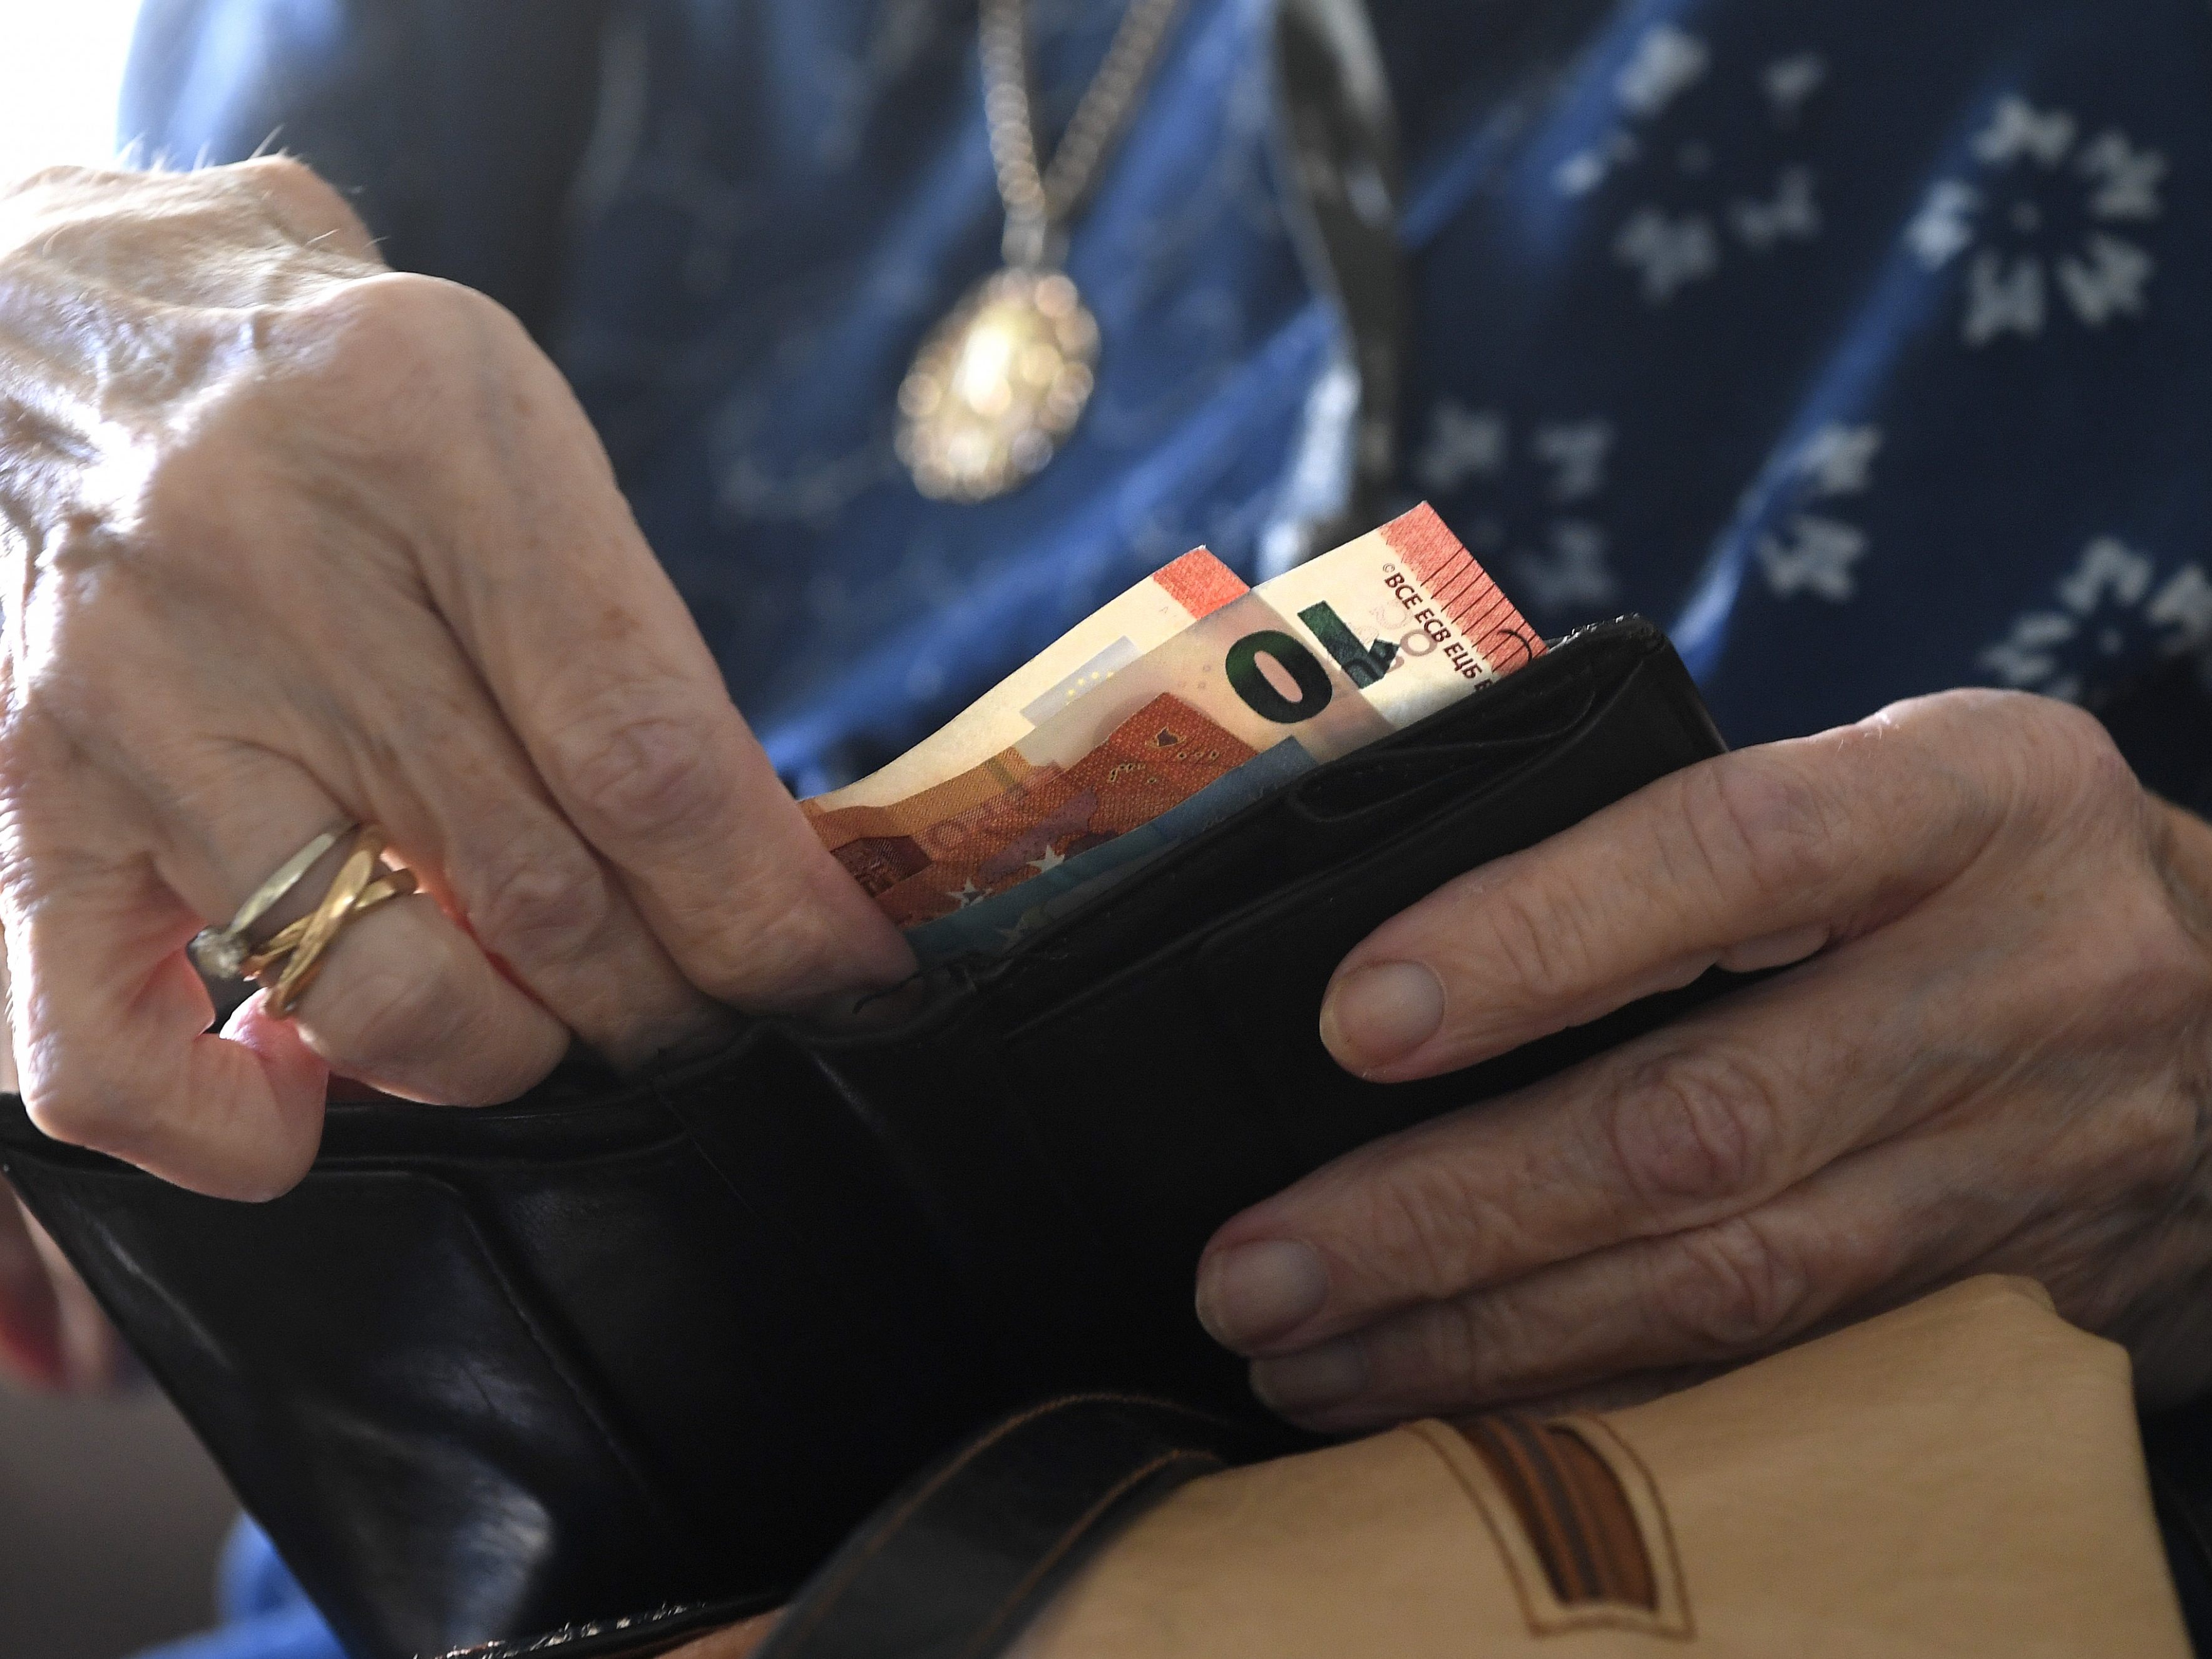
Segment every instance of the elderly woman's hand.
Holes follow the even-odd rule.
[[[2172,1401],[2212,1383],[2212,1217],[2205,1165],[2212,1098],[2212,827],[2146,794],[2094,720],[2064,705],[2020,696],[1960,691],[1898,705],[1853,727],[1721,757],[1670,777],[1543,844],[1467,875],[1378,929],[1342,963],[1322,1011],[1323,1037],[1346,1067],[1384,1083],[1445,1073],[1722,966],[1798,966],[1553,1079],[1363,1149],[1227,1224],[1200,1264],[1199,1307],[1217,1336],[1251,1357],[1261,1396],[1303,1423],[1334,1429],[1735,1359],[1975,1271],[2018,1271],[2044,1281],[2069,1316],[2131,1346],[2146,1398]]]
[[[399,1096],[459,1103],[512,1097],[552,1067],[574,1032],[621,1064],[711,1033],[725,1005],[783,1005],[905,972],[903,943],[815,840],[730,702],[709,655],[630,518],[593,434],[557,373],[498,306],[453,284],[387,271],[343,201],[299,164],[270,160],[184,174],[49,172],[0,195],[0,541],[8,570],[0,671],[0,910],[15,985],[15,1036],[27,1105],[42,1128],[207,1192],[265,1197],[296,1181],[318,1144],[326,1064]],[[250,1001],[220,1037],[184,947],[321,830],[356,820],[378,822],[429,894],[366,914],[339,938],[294,1025]]]

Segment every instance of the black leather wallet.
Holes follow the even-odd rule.
[[[896,1019],[839,1030],[763,1020],[714,1059],[626,1081],[576,1064],[515,1103],[482,1110],[333,1104],[314,1169],[292,1194],[261,1206],[212,1201],[40,1136],[12,1099],[0,1105],[0,1164],[194,1425],[347,1644],[363,1659],[386,1659],[580,1624],[671,1631],[777,1602],[889,1492],[974,1426],[1025,1401],[1073,1389],[1130,1389],[1260,1422],[1237,1364],[1207,1341],[1190,1310],[1194,1260],[1211,1231],[1236,1211],[1375,1136],[1541,1077],[1720,989],[1721,975],[1445,1079],[1385,1088],[1346,1076],[1319,1045],[1315,1015],[1336,962],[1375,925],[1458,872],[1532,843],[1723,745],[1684,669],[1657,629],[1632,618],[1582,630],[1508,678],[1243,811],[1002,957],[950,963],[899,994]]]

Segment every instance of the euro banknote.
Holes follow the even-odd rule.
[[[985,762],[1092,688],[1213,610],[1249,591],[1246,582],[1201,546],[1177,558],[1099,608],[929,737],[883,768],[844,787],[801,802],[803,811],[816,819],[848,807],[893,805]]]
[[[1113,644],[1130,637],[1119,623],[1079,628],[958,718],[959,741],[936,738],[854,787],[804,804],[824,843],[928,959],[1008,944],[1145,861],[1298,775],[1412,723],[1541,653],[1542,642],[1433,512],[1425,506],[1255,589],[1234,591],[1200,565],[1206,602],[1182,605],[1183,624],[1141,651]],[[979,755],[984,734],[1012,740]],[[1145,597],[1157,618],[1159,591]],[[935,764],[911,763],[929,750]]]

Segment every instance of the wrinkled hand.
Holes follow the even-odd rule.
[[[2070,1318],[2130,1345],[2146,1399],[2170,1402],[2212,1385],[2212,1224],[2204,1167],[2212,1085],[2212,827],[2146,794],[2093,719],[2063,705],[2023,696],[1960,691],[1899,704],[1853,727],[1727,756],[1673,775],[1535,848],[1468,874],[1380,927],[1341,964],[1322,1011],[1323,1039],[1347,1068],[1383,1083],[1443,1073],[1723,967],[1797,966],[1550,1080],[1364,1148],[1229,1222],[1202,1259],[1199,1306],[1216,1336],[1249,1356],[1261,1397],[1304,1424],[1335,1429],[1741,1358],[1977,1271],[2013,1271],[2042,1279]]]
[[[453,284],[387,271],[343,201],[297,163],[276,159],[179,175],[50,172],[0,195],[0,545],[8,571],[0,678],[0,907],[16,990],[16,1049],[27,1107],[46,1133],[120,1156],[186,1186],[246,1198],[281,1192],[303,1172],[319,1139],[326,1066],[410,1098],[468,1104],[513,1097],[554,1066],[574,1031],[623,1065],[711,1033],[726,1005],[781,1006],[905,973],[904,945],[815,840],[727,698],[713,661],[631,520],[594,435],[557,373],[498,306]],[[181,948],[321,830],[356,819],[380,822],[430,896],[390,902],[348,927],[293,1025],[250,1001],[220,1036],[203,1036],[212,1008]]]

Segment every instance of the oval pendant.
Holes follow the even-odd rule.
[[[1012,491],[1042,469],[1073,431],[1091,392],[1099,342],[1097,327],[1071,280],[1060,271],[1008,268],[979,283],[926,338],[900,389],[896,452],[923,494],[935,499],[978,503]]]

